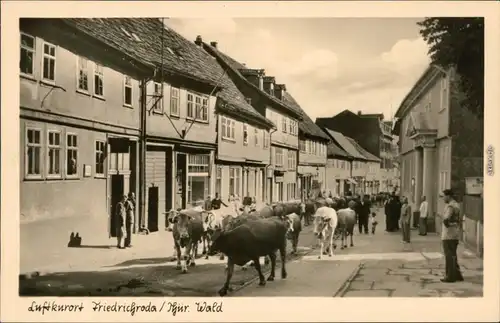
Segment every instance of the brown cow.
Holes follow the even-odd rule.
[[[199,242],[202,238],[204,229],[201,211],[190,209],[191,210],[172,211],[171,217],[169,215],[169,221],[174,224],[172,231],[177,259],[177,269],[182,269],[183,274],[188,272],[187,266],[195,266],[195,261]]]
[[[210,254],[214,254],[220,251],[228,256],[228,267],[226,279],[224,285],[219,291],[220,296],[226,296],[234,270],[234,264],[242,266],[250,261],[254,262],[260,280],[259,285],[263,286],[267,283],[262,273],[259,258],[263,256],[268,256],[271,260],[271,272],[267,280],[272,282],[275,276],[276,258],[276,251],[279,250],[281,258],[281,276],[283,280],[288,276],[285,267],[286,259],[286,236],[289,229],[285,223],[279,219],[273,218],[249,218],[239,225],[228,231],[217,230],[212,237],[212,245],[210,250]]]
[[[350,246],[352,247],[354,246],[353,241],[353,237],[354,227],[356,223],[356,215],[355,211],[351,208],[346,208],[337,210],[337,214],[338,220],[335,237],[335,241],[340,235],[341,239],[341,249],[347,248],[347,236],[350,236]]]

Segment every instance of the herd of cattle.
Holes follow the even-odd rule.
[[[306,226],[313,222],[313,231],[318,240],[320,248],[319,259],[325,254],[332,256],[336,245],[335,241],[341,237],[341,249],[347,247],[347,237],[350,236],[350,246],[354,246],[353,241],[353,233],[356,222],[356,200],[324,198],[319,198],[305,202],[297,201],[284,202],[273,205],[267,205],[259,210],[252,209],[247,205],[241,207],[230,214],[227,209],[206,211],[198,207],[182,210],[171,210],[168,216],[169,230],[172,231],[177,262],[177,269],[181,269],[183,273],[188,273],[188,266],[195,266],[195,260],[198,254],[198,246],[202,242],[205,259],[218,254],[221,260],[227,255],[226,274],[226,280],[224,285],[219,291],[219,295],[223,296],[227,294],[234,269],[234,265],[242,266],[243,271],[247,269],[249,265],[253,265],[257,271],[260,279],[259,285],[266,285],[266,280],[262,273],[259,259],[265,256],[265,264],[271,263],[271,271],[267,281],[274,281],[277,256],[275,252],[280,251],[281,265],[281,278],[285,279],[287,275],[285,264],[287,240],[291,240],[292,254],[296,254],[303,221]]]

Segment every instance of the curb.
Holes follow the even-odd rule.
[[[343,296],[347,291],[347,290],[350,286],[352,282],[359,273],[362,268],[363,268],[363,264],[361,262],[353,271],[348,278],[342,285],[333,295],[333,297],[343,297]]]

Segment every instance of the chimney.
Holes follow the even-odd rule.
[[[263,85],[265,93],[266,92],[272,96],[275,96],[274,89],[275,81],[275,77],[269,76],[265,76],[263,80]]]
[[[358,111],[357,114],[359,116],[363,115],[362,114],[362,111]]]
[[[278,99],[283,100],[284,98],[284,94],[286,90],[286,85],[284,84],[276,84],[275,87],[275,94]]]
[[[201,35],[199,35],[195,38],[197,39],[193,42],[198,46],[202,46],[202,42],[203,42]]]
[[[265,71],[262,69],[239,69],[239,71],[247,80],[260,89],[263,90],[263,87],[262,78],[265,74]]]
[[[216,41],[212,41],[211,43],[210,41],[210,45],[215,48],[217,48],[217,44],[218,44]]]

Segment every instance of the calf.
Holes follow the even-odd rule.
[[[169,216],[169,220],[173,225],[172,231],[177,259],[177,269],[182,269],[183,274],[188,272],[187,266],[195,266],[195,261],[197,253],[198,244],[202,238],[204,230],[203,222],[201,212],[192,209],[190,210],[173,211],[171,216]]]
[[[320,254],[317,258],[322,259],[324,245],[325,241],[328,243],[327,249],[330,257],[333,256],[333,250],[334,234],[338,223],[338,219],[336,211],[332,208],[324,206],[317,209],[314,219],[314,226],[313,233],[317,236],[320,247]]]
[[[286,216],[286,221],[288,226],[288,230],[287,237],[292,243],[292,254],[297,254],[297,249],[299,238],[300,233],[302,229],[302,224],[300,216],[295,213],[291,213]]]
[[[353,241],[353,235],[354,227],[356,223],[356,214],[354,210],[350,208],[344,208],[337,211],[338,221],[335,236],[335,241],[340,235],[341,239],[341,249],[347,248],[347,236],[350,236],[350,246],[352,247],[354,246]]]
[[[228,259],[228,269],[225,283],[219,291],[220,296],[226,296],[234,270],[234,264],[242,266],[253,259],[260,280],[259,285],[264,286],[266,281],[263,275],[259,261],[259,257],[264,256],[268,256],[271,260],[271,272],[267,280],[272,282],[275,278],[276,256],[276,251],[279,250],[281,258],[281,276],[283,280],[288,276],[285,267],[286,259],[286,235],[288,231],[287,225],[283,221],[273,218],[261,219],[263,218],[252,218],[237,226],[231,230],[225,231],[219,230],[215,231],[212,237],[212,245],[210,250],[210,254],[214,254],[220,251],[227,255]]]

